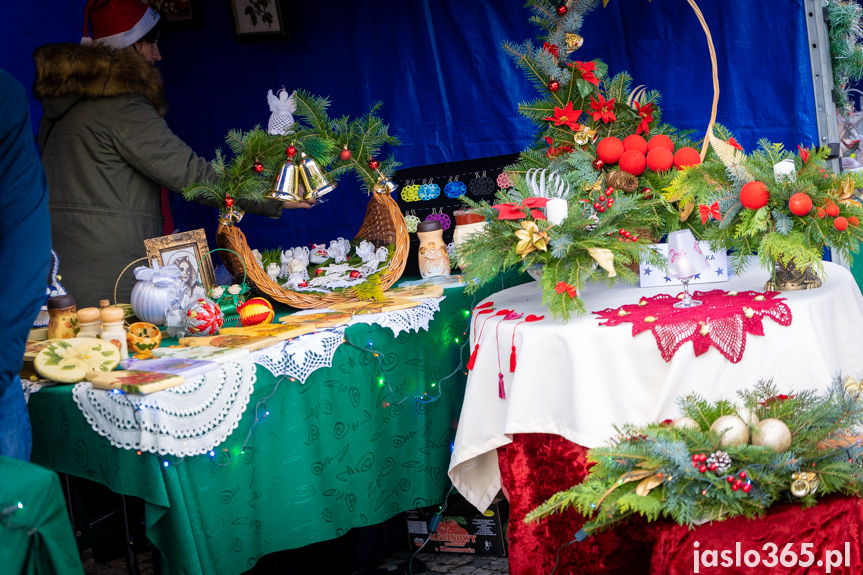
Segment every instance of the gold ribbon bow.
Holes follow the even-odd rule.
[[[859,381],[852,377],[847,377],[843,384],[844,389],[857,400],[863,390],[863,382]]]
[[[521,224],[522,229],[516,231],[515,235],[519,240],[516,246],[516,253],[523,258],[529,253],[535,250],[547,251],[548,235],[545,231],[540,230],[535,222],[531,221],[522,221]]]

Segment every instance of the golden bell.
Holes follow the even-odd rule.
[[[311,157],[307,157],[305,153],[301,153],[302,159],[299,166],[299,170],[305,187],[305,199],[308,200],[316,199],[334,190],[337,184],[330,183],[318,165]]]
[[[376,183],[373,187],[373,189],[376,193],[391,194],[396,191],[398,186],[390,180],[386,179],[382,174]]]
[[[279,200],[297,202],[304,200],[299,194],[299,181],[298,168],[294,165],[292,161],[288,161],[283,164],[278,173],[271,189],[268,195]]]

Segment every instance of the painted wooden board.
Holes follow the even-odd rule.
[[[87,377],[95,389],[119,390],[125,393],[138,394],[146,394],[181,385],[184,381],[183,376],[179,375],[137,370],[119,370],[114,372],[104,373],[91,372]]]
[[[336,327],[346,324],[350,321],[352,314],[343,312],[323,312],[298,315],[288,315],[280,317],[279,321],[284,324],[291,325],[312,325],[316,328],[321,328]]]
[[[444,287],[437,285],[419,285],[415,286],[406,286],[392,287],[383,294],[388,297],[415,299],[421,299],[442,297],[444,294]]]
[[[266,336],[274,337],[281,341],[293,338],[310,333],[316,330],[316,326],[313,324],[302,325],[268,324],[243,327],[225,327],[220,330],[220,334],[227,335]]]
[[[339,303],[331,305],[332,309],[349,312],[355,315],[361,315],[382,313],[395,310],[406,309],[418,306],[422,302],[403,298],[392,298],[384,301],[373,301],[353,302]]]
[[[244,348],[231,348],[211,346],[199,346],[195,347],[164,347],[156,348],[153,352],[154,357],[170,357],[211,361],[220,364],[228,362],[237,361],[241,359],[249,354],[249,350]]]
[[[183,346],[191,347],[198,346],[212,346],[221,347],[244,348],[253,351],[278,344],[279,340],[275,337],[267,336],[216,335],[218,336],[188,337],[180,338],[179,343]]]

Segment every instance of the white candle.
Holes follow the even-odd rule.
[[[788,181],[793,183],[796,179],[795,168],[793,159],[787,158],[774,165],[774,176],[777,182]]]
[[[568,214],[568,206],[566,200],[559,198],[551,198],[545,206],[546,216],[550,224],[554,225],[558,225],[564,220],[565,220]]]

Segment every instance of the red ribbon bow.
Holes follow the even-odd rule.
[[[571,299],[577,297],[577,292],[576,287],[560,280],[555,286],[555,290],[557,294],[563,294],[564,292],[568,294]]]
[[[551,54],[555,57],[559,57],[559,47],[552,43],[544,42],[543,46],[543,50]]]
[[[701,223],[705,224],[708,219],[712,218],[717,221],[721,219],[721,215],[720,212],[718,202],[714,202],[712,205],[708,206],[704,204],[699,204],[699,211],[701,219]]]
[[[743,151],[743,147],[732,137],[731,136],[728,140],[728,144],[729,144],[734,148],[738,150]]]

